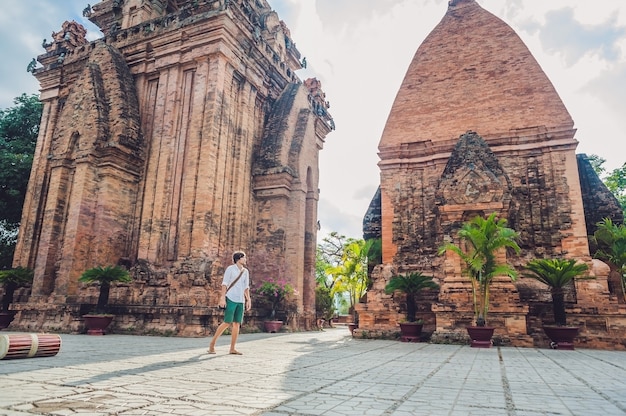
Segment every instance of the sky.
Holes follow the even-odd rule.
[[[379,183],[377,147],[394,99],[415,52],[424,39],[443,17],[447,9],[447,0],[267,0],[287,25],[298,50],[307,60],[307,68],[296,72],[301,80],[314,77],[321,81],[337,129],[328,135],[320,157],[320,196],[318,214],[321,226],[320,238],[333,231],[354,238],[362,238],[362,220]],[[577,153],[595,154],[607,160],[604,166],[608,171],[621,167],[626,161],[626,140],[622,138],[626,130],[626,2],[619,0],[477,0],[482,7],[499,17],[512,27],[528,47],[554,85],[574,121],[579,143]],[[0,12],[0,36],[2,58],[0,62],[0,108],[12,107],[14,98],[23,93],[38,93],[38,82],[26,69],[31,59],[43,53],[42,40],[60,29],[64,20],[74,20],[86,26],[88,41],[102,36],[98,29],[81,15],[87,0],[3,0]]]

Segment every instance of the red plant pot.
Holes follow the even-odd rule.
[[[83,315],[84,320],[88,335],[104,335],[105,331],[112,321],[114,316],[112,315]]]
[[[573,342],[574,338],[578,335],[579,329],[578,327],[559,326],[542,326],[545,333],[551,341],[550,347],[554,349],[574,350],[574,346]]]
[[[468,326],[466,328],[469,335],[471,339],[471,347],[478,348],[490,348],[492,345],[492,338],[495,328],[493,327]]]
[[[423,326],[423,323],[411,322],[402,322],[404,323],[399,323],[401,334],[400,340],[404,342],[418,342],[420,338]]]
[[[283,321],[278,320],[275,320],[271,321],[264,321],[264,327],[266,332],[273,333],[278,333],[282,327],[283,323]]]

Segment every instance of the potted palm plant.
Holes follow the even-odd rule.
[[[110,289],[112,282],[130,282],[132,279],[128,271],[124,268],[120,266],[99,266],[88,269],[84,272],[79,279],[80,282],[87,283],[99,283],[99,297],[94,311],[83,316],[89,335],[102,335],[113,319],[113,315],[106,312],[106,307],[108,303]]]
[[[439,285],[433,281],[433,276],[427,276],[420,272],[413,272],[411,273],[396,275],[391,278],[385,287],[385,294],[391,294],[397,291],[406,294],[406,322],[400,322],[401,338],[402,341],[417,341],[420,337],[423,324],[423,321],[416,319],[416,312],[417,308],[416,301],[416,295],[424,289],[438,289]]]
[[[573,345],[573,341],[578,333],[579,328],[576,326],[567,326],[564,295],[566,286],[578,278],[591,278],[589,277],[580,277],[589,269],[586,263],[578,263],[573,259],[565,259],[557,258],[555,259],[536,259],[529,261],[525,267],[528,271],[523,274],[526,277],[532,278],[544,284],[550,288],[555,325],[543,325],[543,329],[546,334],[551,340],[551,347],[555,349],[574,349]]]
[[[458,255],[465,265],[464,270],[471,282],[475,326],[466,327],[472,341],[470,346],[475,347],[489,348],[491,344],[491,338],[495,328],[486,325],[489,308],[489,296],[491,283],[496,276],[507,276],[513,280],[517,278],[517,271],[506,262],[499,263],[497,253],[503,249],[511,249],[519,254],[520,248],[516,241],[519,237],[519,233],[508,227],[506,219],[496,219],[496,212],[485,218],[479,215],[464,223],[458,233],[459,245],[451,243],[446,243],[439,248],[440,255],[450,251]]]
[[[34,274],[32,270],[21,266],[12,269],[0,271],[0,283],[4,289],[4,295],[2,299],[2,304],[0,314],[0,329],[8,327],[15,315],[15,311],[10,311],[9,308],[14,298],[14,294],[17,289],[28,285],[32,283]]]

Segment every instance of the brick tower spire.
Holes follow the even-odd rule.
[[[526,46],[510,26],[483,8],[473,0],[452,0],[444,17],[418,49],[407,71],[392,108],[380,144],[381,150],[404,143],[427,143],[438,144],[448,141],[447,150],[452,148],[459,135],[469,130],[476,131],[488,141],[490,136],[506,133],[513,129],[534,126],[544,126],[549,130],[569,131],[569,138],[573,138],[573,121],[552,84]]]

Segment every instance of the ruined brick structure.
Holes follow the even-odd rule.
[[[130,267],[134,282],[112,288],[110,302],[116,313],[115,329],[119,331],[203,335],[211,332],[221,315],[216,309],[223,269],[231,263],[234,249],[247,251],[253,284],[267,278],[285,278],[299,291],[292,308],[291,325],[308,328],[315,319],[314,276],[318,190],[318,154],[334,124],[321,85],[315,78],[302,82],[294,72],[301,68],[301,56],[283,22],[264,0],[103,0],[83,12],[106,36],[88,44],[83,26],[67,21],[38,58],[43,67],[34,72],[41,85],[43,117],[13,265],[34,268],[35,278],[29,302],[21,304],[13,328],[81,331],[80,315],[96,300],[97,288],[76,281],[85,269],[98,265],[121,264]],[[246,324],[254,325],[255,311]]]
[[[622,297],[610,292],[607,281],[609,267],[590,256],[588,241],[589,221],[600,220],[599,215],[623,221],[619,204],[606,188],[589,184],[599,181],[594,173],[584,169],[584,156],[577,162],[574,123],[555,89],[520,38],[507,24],[482,8],[473,0],[453,0],[441,21],[418,48],[395,99],[379,144],[380,188],[364,221],[364,236],[382,238],[383,264],[375,269],[366,301],[357,305],[359,325],[356,335],[387,334],[396,330],[398,320],[404,317],[404,299],[384,294],[384,288],[392,274],[417,271],[434,276],[441,286],[439,294],[422,297],[417,312],[425,321],[425,330],[433,332],[433,339],[440,342],[466,337],[464,328],[473,321],[471,288],[458,257],[449,253],[440,257],[436,250],[446,241],[453,241],[460,226],[475,215],[488,215],[493,212],[508,220],[508,225],[521,233],[521,255],[508,255],[507,261],[519,269],[531,258],[558,257],[576,258],[588,263],[594,280],[578,281],[567,295],[571,323],[582,326],[579,342],[586,347],[626,348],[626,305],[619,303]],[[549,321],[549,292],[533,279],[521,278],[514,283],[504,277],[496,280],[491,290],[490,325],[496,327],[496,335],[502,343],[520,346],[540,345],[547,343],[540,326],[543,320]],[[582,190],[596,194],[583,196]]]

